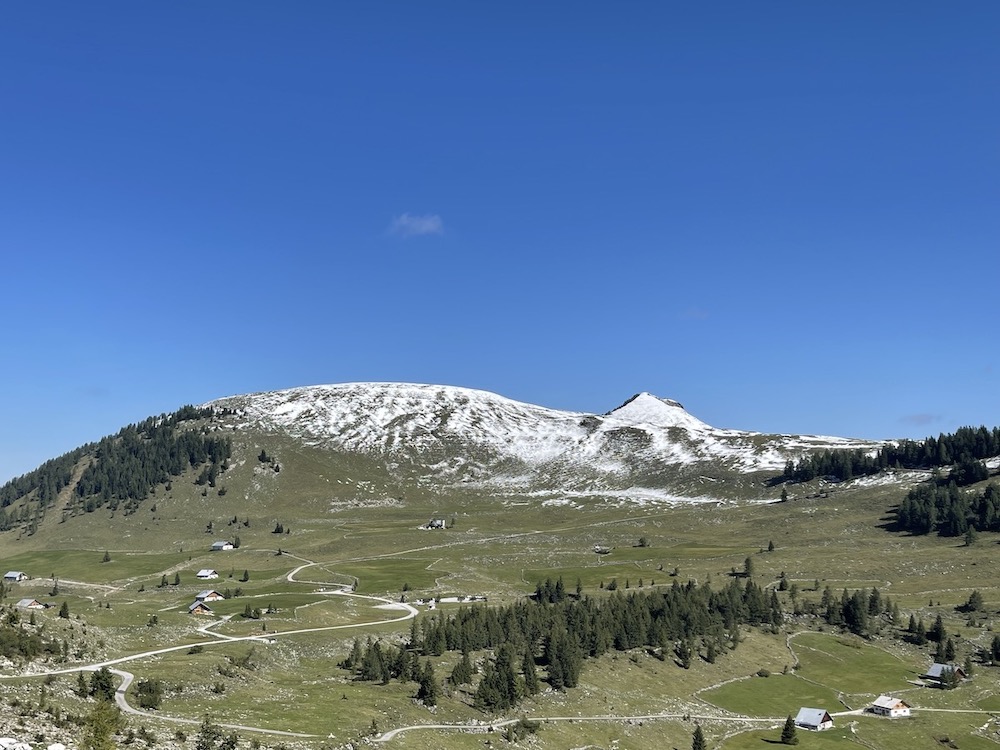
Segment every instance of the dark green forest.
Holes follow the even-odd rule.
[[[83,446],[45,463],[33,471],[14,479],[0,487],[0,531],[9,529],[18,522],[31,520],[29,534],[61,491],[69,485],[80,462],[90,458],[73,490],[84,511],[89,512],[106,505],[114,511],[122,504],[127,511],[133,510],[150,495],[154,488],[184,474],[189,469],[205,466],[197,482],[214,486],[218,474],[224,471],[232,452],[232,439],[211,436],[203,430],[183,428],[185,423],[210,418],[218,413],[214,409],[185,406],[173,413],[160,415],[126,427],[113,436]],[[34,501],[34,510],[23,509],[18,518],[4,510],[23,498]]]
[[[980,462],[985,459],[1000,456],[1000,428],[981,427],[962,427],[950,434],[942,434],[919,441],[904,440],[895,445],[885,445],[873,455],[864,450],[826,450],[809,455],[796,462],[790,460],[785,467],[780,481],[806,482],[819,477],[828,477],[841,481],[860,476],[872,475],[888,469],[930,469],[948,466],[954,466],[949,477],[960,487],[986,478],[985,468]]]
[[[960,490],[955,482],[942,483],[925,483],[911,490],[902,501],[898,509],[896,526],[901,530],[920,535],[935,532],[946,537],[965,536],[969,544],[977,531],[1000,531],[1000,487],[991,482],[980,494]]]
[[[464,654],[449,680],[454,686],[472,681],[472,670],[467,657],[471,652],[492,649],[495,656],[485,662],[473,703],[482,710],[494,711],[511,709],[521,697],[539,692],[536,666],[544,668],[550,687],[560,690],[576,686],[585,661],[613,650],[622,651],[645,647],[662,659],[673,659],[678,666],[687,669],[698,656],[710,662],[738,645],[740,625],[779,625],[784,617],[776,592],[766,592],[750,579],[743,583],[735,579],[719,592],[690,581],[684,586],[676,582],[667,590],[616,592],[605,598],[568,595],[540,597],[502,607],[464,607],[451,614],[415,619],[405,648],[370,640],[364,648],[359,640],[341,665],[355,673],[357,679],[387,683],[392,679],[418,681],[424,694],[428,690],[426,668],[419,662],[419,656],[439,656],[450,650]],[[539,584],[539,590],[565,592],[564,586],[550,582]]]

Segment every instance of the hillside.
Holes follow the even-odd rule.
[[[747,474],[780,472],[786,462],[818,449],[851,448],[876,449],[879,443],[828,437],[772,435],[711,427],[690,414],[677,402],[642,392],[606,414],[567,412],[519,402],[487,392],[457,387],[386,383],[359,383],[301,388],[221,399],[206,405],[236,411],[235,431],[281,433],[314,448],[341,454],[362,455],[383,463],[388,472],[422,483],[541,495],[607,495],[633,499],[699,497],[708,481]]]
[[[8,646],[0,671],[9,704],[25,720],[12,733],[78,742],[81,722],[98,706],[92,685],[102,664],[120,671],[128,729],[150,747],[204,748],[205,717],[242,736],[240,747],[346,750],[376,741],[390,747],[482,748],[477,729],[490,720],[512,747],[684,747],[690,743],[694,715],[716,748],[735,750],[775,739],[783,717],[804,705],[859,710],[880,692],[906,690],[919,718],[901,726],[855,714],[831,739],[874,747],[937,747],[946,734],[975,749],[997,700],[992,664],[1000,661],[993,525],[957,541],[954,528],[916,535],[899,528],[910,485],[952,510],[990,510],[1000,492],[977,480],[958,490],[946,469],[900,468],[837,483],[828,476],[777,486],[790,462],[868,453],[886,459],[885,449],[962,457],[965,445],[994,445],[980,429],[935,439],[935,447],[742,432],[708,426],[671,400],[641,393],[605,414],[562,412],[468,389],[408,384],[349,384],[236,396],[148,419],[50,462],[0,489],[9,530],[2,533],[5,568],[16,574],[0,592]],[[950,692],[920,687],[923,669],[950,650],[982,675]],[[929,741],[909,743],[911,728]]]

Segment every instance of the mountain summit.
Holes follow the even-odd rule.
[[[836,438],[784,436],[715,428],[690,415],[678,402],[641,392],[605,415],[555,410],[520,402],[485,391],[450,386],[397,383],[350,383],[304,387],[225,398],[207,404],[236,411],[234,428],[287,434],[311,447],[340,454],[360,454],[383,465],[388,472],[428,483],[509,490],[598,494],[651,491],[690,494],[704,480],[751,472],[779,472],[789,458],[797,458],[810,449],[877,446],[873,443]]]
[[[674,400],[659,398],[647,392],[642,392],[632,397],[619,407],[604,415],[629,423],[654,425],[660,427],[681,427],[698,430],[703,429],[711,429],[709,425],[696,419],[685,411],[683,405]]]

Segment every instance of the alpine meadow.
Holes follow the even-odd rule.
[[[0,488],[3,568],[1,641],[5,733],[30,747],[302,748],[688,748],[753,748],[765,743],[878,748],[994,748],[1000,735],[1000,644],[995,560],[1000,528],[1000,429],[970,427],[922,441],[873,441],[722,430],[696,419],[679,402],[641,393],[603,414],[563,412],[465,388],[397,383],[352,383],[237,396],[154,416],[51,460]]]

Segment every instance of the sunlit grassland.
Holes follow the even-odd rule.
[[[806,705],[859,708],[880,692],[901,692],[916,707],[1000,710],[995,669],[977,664],[976,678],[952,692],[916,687],[911,681],[930,664],[933,645],[917,648],[897,638],[911,611],[929,625],[939,613],[958,646],[960,659],[989,643],[1000,604],[995,562],[997,535],[985,534],[970,548],[959,540],[894,533],[882,528],[901,490],[887,487],[841,490],[822,498],[767,504],[638,505],[596,498],[574,500],[574,505],[545,505],[525,497],[404,487],[365,459],[331,460],[280,436],[239,445],[233,469],[221,478],[225,496],[180,480],[130,517],[103,509],[59,522],[59,513],[49,512],[38,535],[3,539],[3,568],[27,571],[35,580],[13,586],[5,603],[31,595],[54,606],[35,615],[46,635],[68,641],[68,666],[165,647],[213,640],[197,628],[213,623],[215,632],[232,637],[265,635],[276,642],[215,643],[125,662],[138,680],[160,678],[169,686],[160,714],[320,734],[322,741],[348,742],[369,731],[373,719],[382,731],[409,724],[465,722],[493,718],[470,707],[470,688],[445,693],[434,712],[414,702],[415,683],[380,685],[355,681],[339,664],[356,638],[404,642],[411,622],[385,622],[405,614],[359,598],[318,593],[357,582],[357,592],[391,599],[486,594],[492,604],[522,600],[543,579],[561,577],[571,593],[579,580],[585,596],[603,597],[610,581],[639,592],[694,581],[718,589],[732,582],[750,558],[755,584],[775,588],[782,571],[796,585],[798,601],[818,602],[823,591],[876,587],[900,607],[903,621],[866,640],[844,635],[812,618],[789,618],[782,630],[743,629],[741,646],[710,664],[700,657],[686,670],[644,651],[608,654],[585,664],[579,687],[526,699],[510,716],[574,716],[577,721],[543,723],[533,743],[539,750],[584,746],[631,748],[689,747],[693,720],[584,721],[585,716],[718,713],[780,718]],[[834,732],[800,735],[800,748],[856,744],[880,748],[940,748],[945,735],[963,748],[996,747],[973,731],[987,722],[987,714],[918,713],[909,721],[890,722],[867,716],[838,718]],[[709,748],[750,748],[776,741],[780,731],[705,719]],[[414,731],[397,736],[387,747],[483,748],[484,736]],[[188,616],[187,607],[201,589],[229,590],[232,599],[211,604],[215,617]],[[73,677],[59,677],[51,699],[77,711],[82,704],[67,693]],[[980,590],[987,605],[972,618],[956,610],[973,590]],[[282,463],[279,474],[257,466],[255,456],[263,446]],[[430,658],[439,680],[446,678],[459,655]],[[239,550],[209,553],[211,541],[240,536]],[[444,518],[455,525],[445,530],[422,530],[429,518]],[[200,582],[194,575],[200,568],[215,568],[221,578]],[[247,605],[265,611],[260,620],[241,617]],[[283,636],[283,632],[315,627],[340,629]],[[64,600],[72,613],[68,621],[55,614]],[[253,669],[233,666],[250,652]],[[790,591],[780,595],[787,612],[793,608]],[[594,544],[612,548],[608,555],[595,555]],[[438,612],[451,613],[460,605],[442,603]],[[296,584],[286,576],[302,564]],[[39,679],[21,683],[37,693]],[[271,533],[279,521],[289,533]]]

